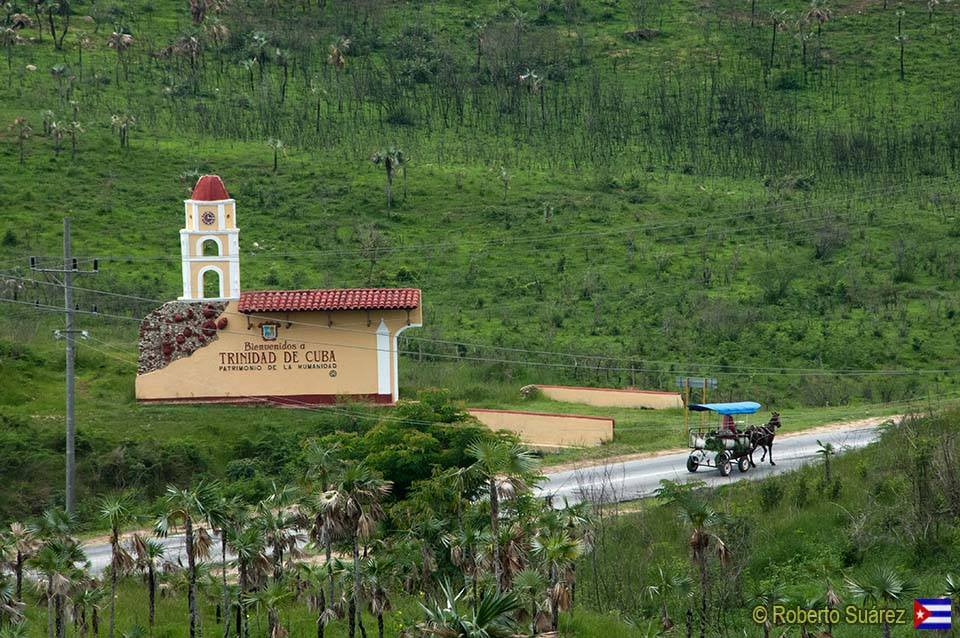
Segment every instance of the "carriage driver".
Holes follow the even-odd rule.
[[[722,415],[722,433],[735,436],[738,433],[736,428],[733,416],[729,414]]]

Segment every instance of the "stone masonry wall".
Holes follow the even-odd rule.
[[[141,322],[139,334],[139,350],[138,375],[161,369],[173,361],[188,356],[208,343],[218,338],[218,331],[228,328],[228,318],[220,316],[227,307],[227,302],[195,302],[173,301],[165,304],[153,311]]]

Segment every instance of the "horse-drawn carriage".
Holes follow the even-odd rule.
[[[756,436],[757,428],[751,428],[746,421],[746,416],[757,412],[761,406],[755,402],[735,402],[731,403],[705,403],[688,405],[688,410],[696,412],[711,412],[720,416],[720,425],[715,429],[708,428],[703,420],[695,429],[688,428],[690,453],[686,465],[688,472],[696,472],[700,466],[716,467],[722,476],[727,476],[731,473],[734,462],[741,472],[746,472],[753,464],[751,454],[757,446]],[[739,422],[735,421],[736,416],[745,417]]]

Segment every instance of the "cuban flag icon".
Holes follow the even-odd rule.
[[[933,599],[915,599],[914,604],[914,625],[915,629],[926,630],[949,630],[951,627],[951,598],[935,598]]]

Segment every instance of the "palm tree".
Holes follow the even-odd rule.
[[[113,32],[108,39],[108,46],[117,52],[117,60],[115,72],[116,79],[116,83],[119,84],[119,68],[123,65],[126,79],[126,66],[124,57],[124,53],[130,48],[134,42],[133,38],[130,34],[119,32]]]
[[[362,561],[362,577],[364,590],[369,600],[370,611],[377,620],[378,638],[384,638],[384,625],[383,616],[385,612],[390,610],[392,605],[389,596],[389,590],[392,589],[395,576],[395,564],[388,558],[371,556]]]
[[[658,575],[657,584],[649,586],[649,593],[659,598],[660,606],[660,616],[661,626],[664,631],[668,631],[675,625],[669,615],[668,600],[673,597],[681,597],[688,596],[690,592],[691,580],[687,574],[671,570],[664,571],[663,567],[658,567]]]
[[[280,622],[279,609],[280,605],[293,596],[283,581],[273,581],[266,588],[248,596],[249,603],[255,606],[257,611],[266,610],[268,622],[268,638],[284,638],[288,632],[283,628]]]
[[[913,585],[898,574],[896,570],[888,566],[881,565],[868,572],[858,581],[848,578],[846,584],[848,590],[864,607],[877,607],[886,608],[910,596],[914,589]],[[883,626],[883,638],[890,638],[891,632],[889,623],[884,615]]]
[[[66,134],[66,126],[62,123],[58,121],[53,121],[50,126],[50,134],[54,142],[54,153],[58,156],[62,149],[62,141]]]
[[[818,438],[817,443],[819,447],[816,453],[823,457],[824,462],[825,484],[829,484],[831,481],[831,474],[830,457],[836,453],[835,449],[832,443],[829,442],[823,443]]]
[[[110,568],[110,599],[109,638],[114,638],[115,632],[115,615],[117,582],[120,575],[126,573],[133,565],[133,559],[120,543],[120,536],[123,528],[135,521],[135,518],[128,495],[121,495],[102,499],[100,506],[100,516],[107,524],[110,530],[111,561]]]
[[[774,60],[776,41],[776,36],[778,31],[782,30],[787,20],[787,15],[785,10],[775,10],[770,13],[771,18],[772,34],[770,54],[768,65],[769,70],[774,67]]]
[[[266,542],[272,549],[274,568],[273,579],[280,580],[283,576],[283,562],[285,554],[296,555],[300,543],[304,542],[304,537],[295,530],[302,524],[301,516],[292,508],[297,500],[297,490],[291,485],[279,486],[273,481],[271,494],[257,505],[255,522],[260,526]]]
[[[347,62],[346,54],[349,50],[351,43],[351,39],[344,37],[340,37],[336,42],[330,45],[327,59],[327,63],[334,68],[337,86],[338,106],[338,112],[342,112],[343,106],[340,76]]]
[[[589,503],[585,501],[577,503],[570,503],[568,499],[564,496],[564,507],[559,510],[550,510],[558,516],[561,527],[567,531],[572,538],[579,540],[582,546],[582,554],[592,553],[594,541],[594,522]],[[571,604],[576,605],[576,562],[570,566],[572,576],[571,581]]]
[[[313,491],[322,495],[328,490],[331,479],[343,465],[339,457],[340,449],[339,443],[326,445],[313,438],[307,444],[305,451],[306,477],[312,483]],[[335,581],[332,569],[332,546],[334,531],[328,512],[325,508],[316,506],[316,502],[309,502],[310,508],[309,516],[314,520],[310,532],[314,542],[323,545],[327,570],[328,588],[326,603],[332,606],[335,599]]]
[[[28,638],[28,634],[25,622],[18,622],[16,623],[12,623],[0,628],[0,638]]]
[[[766,588],[757,591],[751,598],[751,606],[761,606],[768,610],[767,618],[771,617],[772,613],[771,609],[774,605],[786,602],[787,598],[780,583],[776,583]],[[772,626],[768,619],[762,625],[764,638],[769,638],[770,632]]]
[[[54,633],[61,638],[63,631],[63,598],[70,585],[70,578],[75,575],[75,563],[85,559],[75,540],[69,536],[75,522],[74,516],[63,509],[52,508],[47,510],[35,521],[30,530],[33,535],[41,540],[43,544],[27,563],[46,577],[47,585],[46,589],[48,628],[48,638],[54,638]]]
[[[360,572],[360,556],[359,541],[371,538],[377,522],[383,515],[382,501],[390,492],[392,484],[382,479],[365,464],[361,463],[347,467],[334,487],[323,494],[321,498],[322,507],[330,512],[331,520],[336,522],[336,527],[351,538],[353,549],[353,588],[349,602],[349,618],[348,633],[351,638],[355,636],[354,618],[360,614],[362,607],[362,592]]]
[[[78,122],[74,121],[64,126],[64,133],[69,136],[71,141],[71,159],[76,160],[78,137],[86,131]]]
[[[573,539],[565,530],[535,537],[532,542],[532,551],[534,555],[540,557],[548,567],[552,631],[557,632],[559,612],[570,607],[569,570],[582,553],[582,546],[579,540]]]
[[[17,601],[22,601],[23,568],[25,561],[31,557],[37,550],[39,544],[31,529],[19,522],[15,522],[10,524],[10,530],[7,535],[12,544],[12,549],[15,554],[14,564],[15,582],[15,596]]]
[[[832,18],[832,11],[827,4],[826,0],[812,0],[810,6],[804,17],[809,21],[816,22],[817,26],[816,39],[817,37],[817,61],[819,64],[820,51],[822,43],[822,26]]]
[[[203,521],[208,505],[214,502],[218,484],[201,481],[195,487],[182,489],[172,485],[168,486],[164,504],[164,511],[155,523],[155,534],[160,537],[166,537],[172,529],[182,524],[184,528],[185,546],[188,563],[188,598],[189,632],[190,638],[197,638],[199,616],[196,599],[197,571],[196,560],[199,554],[199,547],[195,547],[196,536],[194,526],[195,521]]]
[[[514,578],[512,590],[529,610],[531,635],[537,635],[537,616],[539,604],[543,599],[544,593],[548,586],[547,581],[539,570],[532,567],[527,567],[520,571]]]
[[[398,162],[395,149],[392,148],[378,151],[371,156],[371,161],[375,166],[383,165],[386,179],[385,190],[388,208],[392,207],[393,198],[392,193],[392,184],[395,171]]]
[[[948,574],[945,578],[946,586],[945,595],[951,598],[953,607],[952,614],[952,618],[960,618],[960,578],[952,574]]]
[[[7,53],[8,73],[8,88],[12,79],[12,55],[13,47],[22,41],[14,28],[8,27],[0,28],[0,44],[5,48]]]
[[[465,593],[464,589],[455,594],[449,582],[441,584],[442,600],[432,600],[428,606],[420,604],[426,619],[417,626],[425,635],[440,638],[508,638],[514,636],[514,627],[511,614],[521,608],[521,602],[514,594],[492,591],[484,595],[476,610],[469,613],[460,612],[459,603]]]
[[[317,638],[324,638],[326,625],[333,618],[333,614],[329,612],[324,587],[327,572],[325,565],[316,565],[304,562],[300,562],[295,565],[295,590],[301,594],[305,594],[307,599],[307,607],[309,611],[314,611],[317,615],[316,620]]]
[[[121,148],[125,148],[129,147],[129,131],[136,123],[136,118],[128,114],[115,114],[111,116],[111,124],[118,134],[119,144]]]
[[[234,564],[237,568],[238,576],[239,597],[237,602],[236,611],[237,632],[241,637],[246,636],[247,629],[243,621],[244,596],[252,589],[252,584],[262,582],[270,564],[269,558],[265,555],[265,547],[263,535],[261,529],[253,525],[241,526],[226,529],[228,546],[235,554]]]
[[[54,538],[43,545],[40,549],[27,563],[42,575],[46,583],[47,614],[48,618],[48,638],[65,638],[64,614],[65,600],[72,581],[83,572],[76,567],[76,563],[85,563],[87,558],[76,541],[69,538]]]
[[[269,138],[267,142],[268,147],[272,149],[273,153],[273,172],[277,172],[278,168],[279,155],[287,156],[286,147],[283,141],[278,138]]]
[[[24,604],[16,598],[15,591],[15,586],[7,579],[5,575],[0,574],[0,628],[7,624],[16,624],[22,622],[24,618],[23,613]]]
[[[88,578],[77,582],[72,596],[74,621],[77,628],[77,634],[79,638],[86,638],[88,629],[88,612],[90,613],[95,635],[98,631],[98,614],[101,603],[106,593],[97,580]]]
[[[24,117],[16,117],[10,126],[9,129],[15,132],[17,141],[19,162],[20,166],[24,166],[25,156],[25,146],[26,142],[30,137],[32,133],[32,129]]]
[[[236,527],[242,520],[245,512],[242,502],[236,497],[228,498],[220,494],[217,499],[209,504],[206,513],[207,523],[218,536],[220,541],[221,557],[222,606],[224,617],[224,638],[229,638],[230,630],[230,615],[229,590],[227,582],[227,529]]]
[[[724,541],[715,530],[727,519],[724,515],[714,510],[710,505],[694,496],[691,492],[697,484],[678,485],[665,479],[656,493],[658,497],[678,506],[683,520],[691,530],[688,542],[691,552],[691,559],[698,572],[701,598],[700,611],[700,638],[706,637],[707,605],[709,581],[708,561],[711,544],[721,562],[725,562],[729,557],[729,552]]]
[[[442,543],[449,549],[451,563],[464,573],[465,580],[469,579],[472,595],[472,603],[475,609],[479,601],[478,588],[478,582],[483,564],[482,548],[488,545],[491,539],[490,533],[471,521],[460,524],[460,528],[454,532],[446,534],[441,538]]]
[[[136,564],[145,574],[148,590],[149,614],[149,626],[153,627],[155,619],[156,581],[156,571],[159,561],[164,557],[165,551],[164,545],[156,541],[144,538],[141,534],[135,534],[132,539],[132,545],[137,557]]]
[[[491,538],[493,542],[492,559],[496,588],[500,591],[502,579],[502,569],[499,544],[499,496],[504,483],[508,484],[518,491],[526,488],[535,483],[537,476],[537,462],[527,450],[514,442],[503,439],[479,439],[472,442],[466,449],[467,455],[475,459],[471,469],[484,478],[488,486],[490,509]]]

